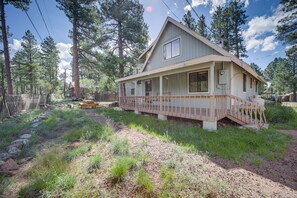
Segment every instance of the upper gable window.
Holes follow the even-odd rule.
[[[173,40],[163,45],[163,50],[164,58],[165,60],[170,59],[176,57],[180,55],[180,38]]]

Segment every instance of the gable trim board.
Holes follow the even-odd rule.
[[[181,69],[186,68],[191,66],[205,63],[216,62],[231,62],[231,61],[230,57],[215,55],[207,55],[209,56],[198,57],[200,58],[191,59],[191,60],[179,63],[173,65],[160,68],[149,71],[142,72],[137,74],[128,76],[123,78],[117,79],[116,82],[121,82],[129,80],[136,79],[134,80],[144,77],[151,77],[151,75],[158,74],[163,74],[161,73],[168,75],[168,72],[171,72],[171,74],[178,73],[178,70]]]
[[[159,41],[166,27],[169,22],[188,33],[189,34],[195,38],[199,40],[208,46],[224,56],[229,57],[230,57],[231,61],[235,63],[239,66],[241,67],[257,79],[265,83],[267,82],[260,76],[246,63],[241,60],[235,56],[231,54],[219,46],[213,43],[207,39],[203,37],[197,33],[188,28],[182,24],[169,17],[168,16],[165,22],[162,27],[161,31],[159,33],[157,38],[147,49],[139,58],[143,57],[148,51],[151,51],[148,57],[145,61],[142,67],[141,72],[143,72],[148,63],[148,62],[152,55],[156,46],[159,44]]]

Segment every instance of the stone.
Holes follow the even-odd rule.
[[[45,120],[49,117],[46,115],[42,115],[38,117],[42,120]]]
[[[39,122],[33,122],[31,125],[32,128],[36,128],[41,124],[40,120]]]
[[[23,146],[23,145],[27,145],[29,142],[29,140],[27,139],[18,139],[14,141],[10,144],[12,145],[17,144],[15,145],[20,144]]]
[[[212,122],[208,121],[203,121],[203,129],[205,129],[209,131],[216,131],[217,129],[217,121]]]
[[[7,152],[3,152],[1,153],[0,154],[0,160],[6,161],[10,156],[9,155]]]
[[[14,155],[14,156],[19,154],[21,151],[21,150],[13,146],[10,147],[9,145],[8,150],[8,154],[13,155]]]
[[[10,158],[10,159],[5,162],[1,167],[1,171],[3,172],[7,172],[11,171],[18,170],[19,166],[18,165],[14,160]]]
[[[0,168],[5,162],[1,160],[0,160]]]
[[[31,129],[30,132],[32,134],[36,133],[36,129]]]
[[[21,164],[22,164],[33,159],[33,157],[26,157],[21,159],[20,159],[18,163]]]
[[[33,135],[29,134],[24,134],[19,137],[22,139],[28,139]]]

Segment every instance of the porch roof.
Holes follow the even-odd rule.
[[[233,62],[237,64],[241,64],[240,63],[236,62],[230,57],[223,56],[217,55],[207,55],[209,56],[205,56],[189,60],[184,62],[178,63],[173,65],[160,68],[149,71],[143,72],[133,75],[128,76],[123,78],[117,79],[116,82],[121,82],[131,80],[138,80],[144,77],[150,77],[157,74],[164,75],[170,71],[170,72],[174,72],[178,73],[179,70],[184,68],[185,69],[188,67],[195,65],[200,64],[211,62]],[[242,64],[243,65],[239,65],[242,67],[248,72],[256,78],[261,81],[265,83],[265,81],[261,76],[257,75],[255,75],[256,73],[253,69]]]

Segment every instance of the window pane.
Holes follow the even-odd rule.
[[[208,90],[208,72],[201,72],[199,73],[200,77],[201,85],[201,90],[199,91],[203,92],[207,92]]]
[[[243,92],[246,92],[246,74],[243,74]]]
[[[172,44],[172,57],[179,56],[180,54],[180,39],[177,39],[173,41]]]
[[[164,46],[165,54],[164,52],[165,57],[163,58],[167,59],[171,58],[171,43],[169,43]]]
[[[189,76],[189,92],[197,92],[197,73],[190,73]]]

